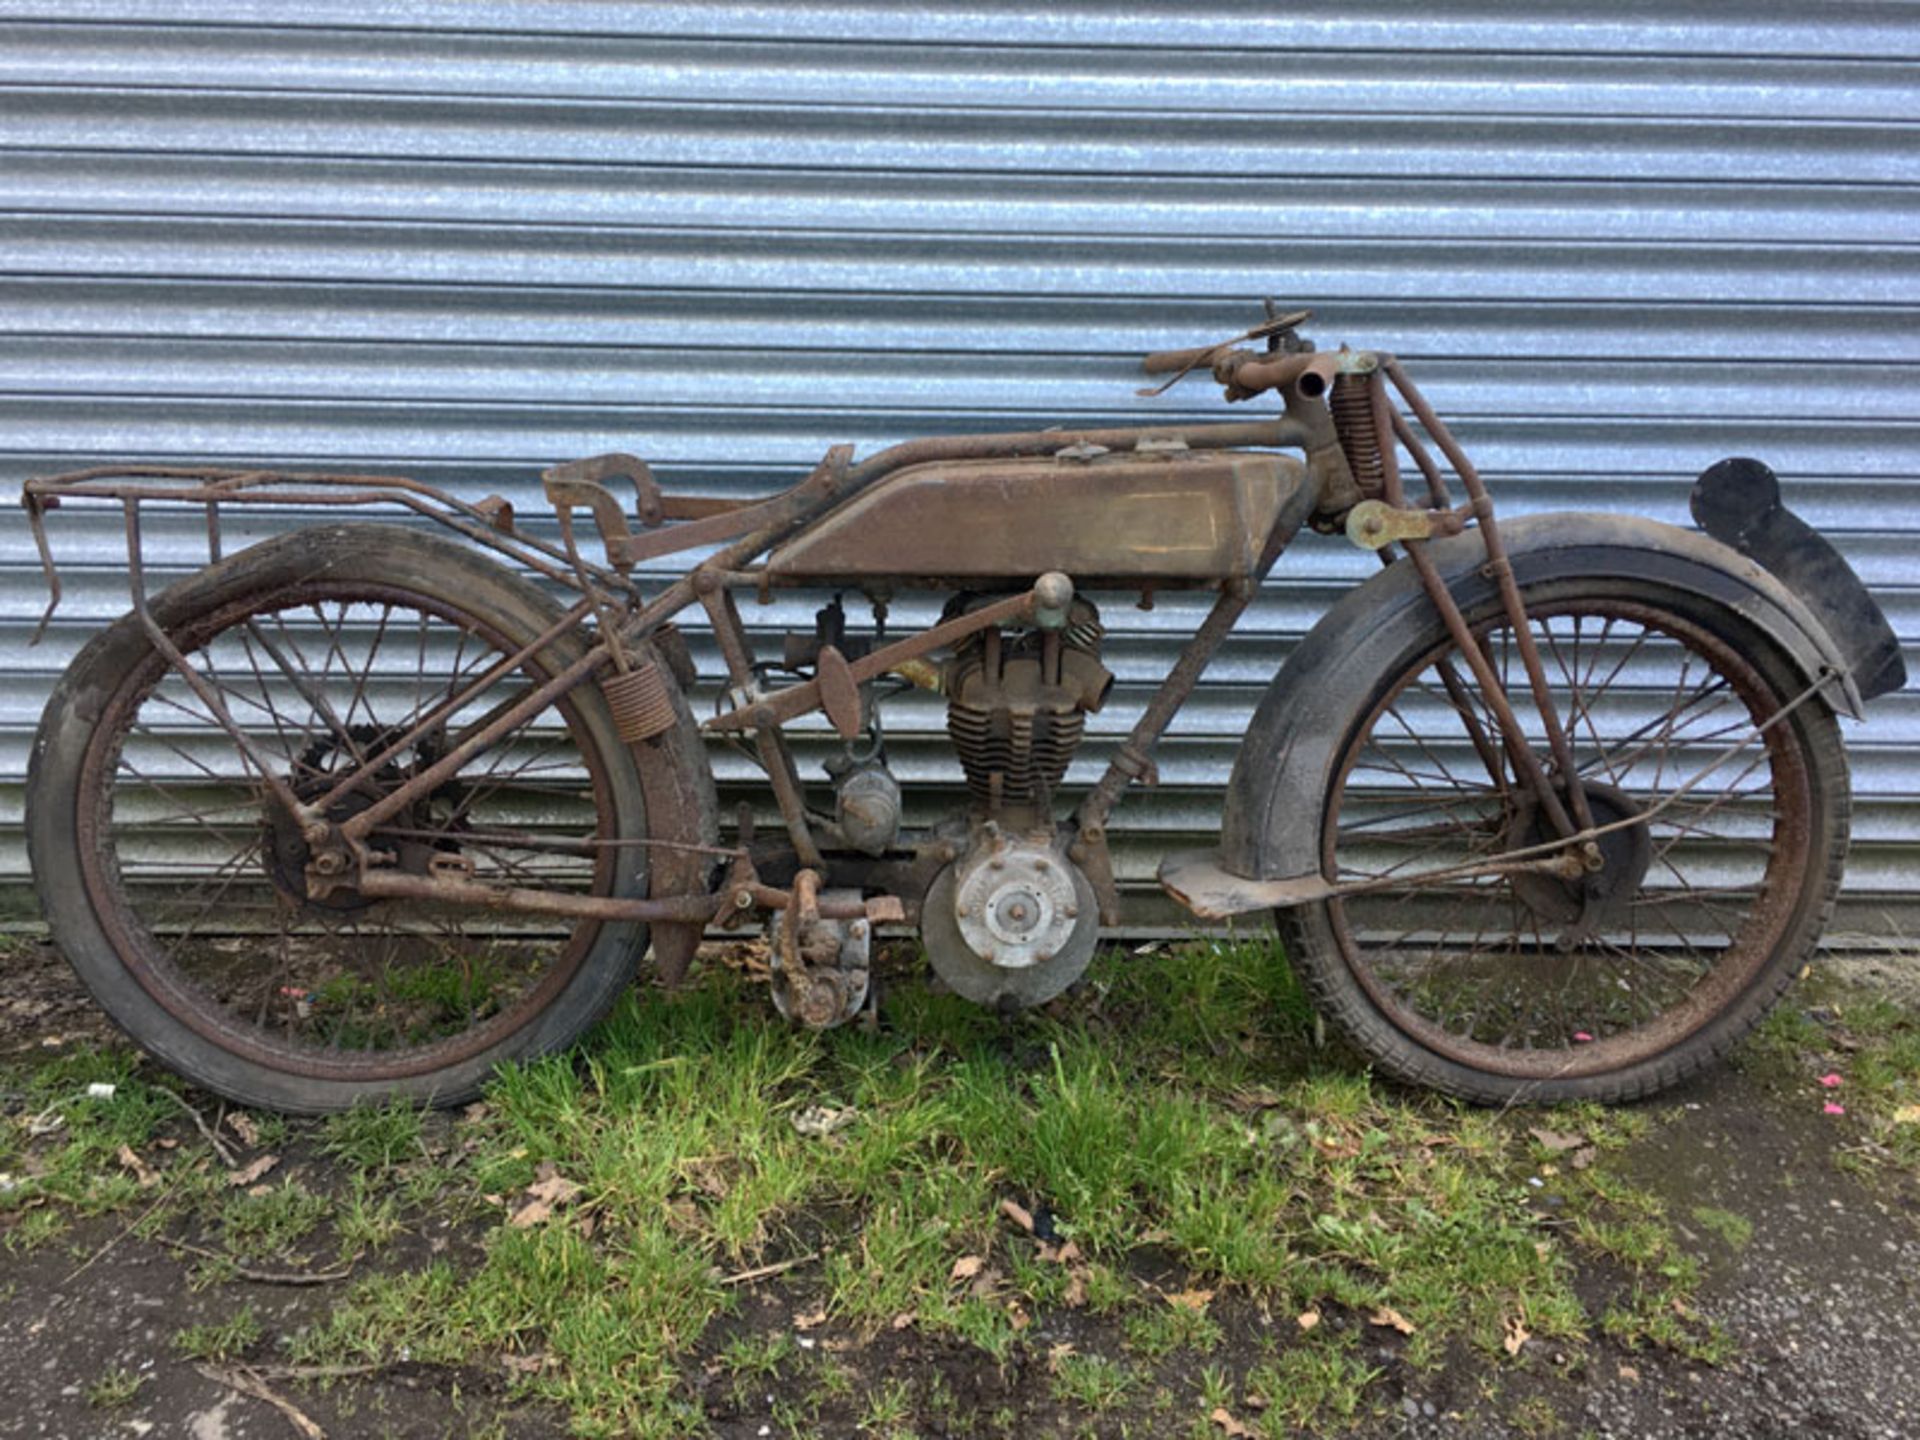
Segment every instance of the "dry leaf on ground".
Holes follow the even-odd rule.
[[[540,1177],[524,1191],[530,1199],[509,1218],[508,1223],[513,1228],[528,1228],[546,1222],[558,1208],[575,1200],[584,1190],[583,1186],[554,1172],[550,1164],[540,1166]]]
[[[280,1156],[268,1153],[259,1157],[240,1169],[228,1172],[227,1179],[229,1185],[235,1188],[243,1188],[253,1185],[278,1165]]]
[[[1503,1348],[1509,1356],[1517,1356],[1532,1334],[1518,1315],[1510,1318],[1504,1324]]]
[[[118,1149],[117,1158],[121,1166],[133,1174],[140,1189],[148,1189],[160,1183],[161,1176],[145,1163],[143,1159],[127,1145],[123,1144]]]
[[[1258,1432],[1238,1420],[1224,1407],[1216,1407],[1211,1412],[1209,1418],[1228,1440],[1245,1440],[1245,1437],[1255,1437]]]
[[[1083,1268],[1076,1268],[1071,1272],[1067,1288],[1062,1297],[1062,1302],[1066,1307],[1075,1309],[1083,1307],[1087,1301],[1086,1273]]]
[[[1394,1329],[1402,1334],[1410,1335],[1415,1332],[1416,1326],[1393,1307],[1382,1305],[1369,1316],[1369,1323],[1375,1326]]]
[[[530,1198],[558,1206],[569,1203],[578,1197],[584,1188],[580,1183],[554,1173],[548,1172],[527,1187],[525,1192]]]

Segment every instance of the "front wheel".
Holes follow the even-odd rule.
[[[1702,595],[1636,581],[1571,578],[1527,584],[1524,607],[1596,826],[1603,826],[1600,868],[1572,879],[1536,872],[1460,872],[1557,837],[1536,798],[1516,776],[1498,724],[1437,618],[1384,669],[1366,701],[1347,719],[1318,820],[1323,874],[1372,888],[1279,915],[1288,954],[1325,1011],[1388,1074],[1489,1103],[1627,1099],[1649,1094],[1712,1062],[1758,1022],[1809,956],[1834,906],[1847,844],[1850,793],[1835,718],[1817,696],[1783,714],[1808,683],[1763,632]],[[1485,603],[1465,617],[1536,755],[1551,761],[1513,631],[1499,606]]]
[[[307,843],[261,780],[259,757],[304,801],[325,796],[349,767],[372,766],[372,782],[332,803],[328,814],[343,821],[448,753],[469,732],[579,656],[580,639],[568,634],[516,661],[562,612],[538,590],[470,552],[436,538],[364,525],[316,528],[262,543],[179,583],[154,600],[151,612],[197,675],[197,689],[175,672],[132,616],[95,638],[68,669],[43,718],[28,779],[28,837],[36,883],[55,940],[105,1009],[155,1057],[207,1088],[248,1104],[308,1113],[397,1098],[448,1104],[474,1094],[496,1065],[568,1044],[615,999],[647,937],[637,924],[494,913],[411,899],[374,899],[347,885],[317,899],[306,893]],[[374,830],[369,847],[399,873],[425,876],[449,866],[478,881],[573,894],[638,898],[648,893],[642,784],[596,686],[577,689]],[[250,755],[216,725],[203,694],[210,691],[252,742]],[[405,732],[437,715],[430,729],[403,746]]]

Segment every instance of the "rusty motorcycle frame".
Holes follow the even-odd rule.
[[[1166,859],[1161,883],[1200,918],[1270,910],[1321,1008],[1390,1073],[1484,1101],[1638,1096],[1708,1061],[1757,1020],[1820,936],[1846,845],[1846,775],[1833,718],[1904,682],[1897,646],[1875,604],[1833,549],[1786,510],[1764,465],[1725,460],[1695,485],[1696,533],[1622,516],[1536,515],[1504,528],[1468,455],[1390,354],[1318,350],[1270,306],[1268,320],[1229,342],[1148,357],[1149,373],[1210,372],[1232,401],[1277,394],[1276,419],[931,438],[858,460],[841,445],[784,494],[744,503],[668,494],[638,457],[606,454],[545,472],[555,529],[538,534],[496,496],[474,502],[404,477],[125,464],[30,480],[23,493],[56,610],[61,590],[44,518],[79,501],[120,507],[133,608],[77,656],[47,712],[34,753],[27,819],[36,879],[54,936],[111,1015],[167,1064],[242,1102],[308,1111],[397,1096],[449,1103],[471,1094],[496,1064],[568,1044],[607,1007],[649,945],[658,975],[678,982],[706,933],[770,920],[772,993],[782,1013],[813,1027],[842,1023],[867,1002],[873,927],[915,925],[942,980],[983,1004],[1036,1005],[1077,980],[1120,905],[1106,823],[1129,786],[1155,782],[1153,748],[1288,546],[1308,527],[1378,554],[1383,568],[1329,610],[1271,685],[1241,744],[1217,850]],[[1100,775],[1065,813],[1056,800],[1085,725],[1110,688],[1095,593],[1209,589],[1215,600]],[[883,706],[912,686],[942,694],[970,793],[967,810],[913,829],[884,753]],[[775,661],[755,653],[738,600],[800,585],[867,595],[873,633],[850,630],[839,594]],[[724,840],[702,735],[752,743],[781,822],[760,832],[746,808]],[[201,512],[209,568],[149,596],[142,527]],[[227,553],[234,514],[396,508],[428,527],[323,523]],[[685,698],[696,679],[677,615],[703,610],[727,672],[716,714],[697,724]],[[830,814],[811,805],[786,726],[820,712],[835,733]],[[884,626],[901,591],[948,593],[937,622],[896,638]],[[688,550],[707,555],[650,596],[636,568]],[[552,821],[559,790],[589,801],[572,831]],[[1424,486],[1406,494],[1403,454]]]

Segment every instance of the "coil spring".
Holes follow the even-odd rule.
[[[1377,497],[1384,488],[1384,463],[1373,391],[1376,378],[1374,374],[1341,373],[1335,376],[1329,399],[1335,429],[1356,485],[1368,497]]]
[[[662,734],[674,725],[675,717],[668,686],[659,664],[650,654],[637,658],[633,667],[625,673],[605,677],[600,686],[613,717],[617,733],[625,743],[638,743]]]

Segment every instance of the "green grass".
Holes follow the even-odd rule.
[[[1076,1426],[1119,1413],[1133,1434],[1177,1433],[1218,1405],[1269,1434],[1338,1432],[1379,1405],[1379,1342],[1418,1372],[1465,1353],[1498,1374],[1514,1324],[1562,1349],[1604,1334],[1714,1359],[1724,1341],[1686,1310],[1699,1273],[1654,1200],[1615,1177],[1607,1158],[1655,1123],[1646,1113],[1588,1107],[1499,1115],[1376,1083],[1349,1053],[1312,1045],[1313,1015],[1273,944],[1199,942],[1097,960],[1086,988],[1045,1011],[1004,1019],[910,981],[889,988],[884,1027],[808,1034],[774,1017],[763,992],[718,966],[684,993],[633,992],[577,1051],[507,1071],[455,1133],[404,1108],[364,1109],[275,1131],[287,1165],[259,1195],[233,1191],[174,1106],[124,1054],[67,1059],[27,1075],[36,1110],[65,1095],[67,1126],[54,1137],[0,1136],[0,1169],[41,1172],[0,1204],[9,1247],[49,1244],[68,1216],[153,1203],[113,1161],[119,1143],[136,1146],[176,1189],[160,1214],[239,1260],[281,1268],[308,1264],[324,1242],[356,1264],[323,1318],[274,1342],[294,1364],[509,1367],[513,1396],[557,1404],[581,1436],[698,1436],[715,1397],[777,1395],[789,1431],[906,1436],[932,1410],[951,1428],[998,1435],[992,1404],[962,1415],[932,1369],[906,1380],[837,1358],[882,1351],[897,1331],[1014,1374],[1029,1366]],[[264,1339],[251,1310],[180,1334],[183,1353],[231,1357]],[[571,1181],[568,1197],[526,1228],[507,1223],[543,1176]],[[1598,1157],[1577,1167],[1527,1136],[1535,1125],[1579,1135]],[[827,1137],[800,1133],[793,1117],[818,1104],[851,1109],[853,1120]],[[95,1072],[121,1085],[110,1105],[70,1101]],[[750,1288],[727,1277],[788,1260],[792,1267]],[[1591,1307],[1574,1290],[1577,1271],[1607,1277]],[[1100,1337],[1056,1353],[1059,1324],[1071,1312],[1073,1333]],[[183,1138],[164,1156],[151,1145],[163,1129]],[[1383,1308],[1401,1320],[1389,1330],[1367,1324]]]
[[[329,1321],[294,1338],[300,1358],[337,1364],[392,1356],[469,1363],[499,1352],[551,1357],[519,1384],[568,1407],[581,1434],[676,1434],[694,1425],[684,1380],[709,1326],[734,1310],[738,1293],[717,1282],[726,1272],[818,1252],[782,1279],[795,1311],[824,1311],[826,1330],[862,1342],[905,1323],[1008,1361],[1040,1312],[1073,1308],[1114,1322],[1130,1357],[1066,1355],[1049,1380],[1062,1401],[1093,1408],[1144,1395],[1132,1366],[1199,1363],[1223,1342],[1216,1306],[1173,1306],[1131,1272],[1142,1245],[1178,1265],[1188,1282],[1289,1316],[1314,1307],[1394,1308],[1413,1328],[1403,1348],[1411,1364],[1431,1366],[1459,1339],[1501,1364],[1508,1320],[1522,1314],[1533,1336],[1575,1343],[1599,1329],[1570,1283],[1581,1255],[1603,1254],[1646,1288],[1676,1292],[1664,1235],[1627,1194],[1569,1175],[1566,1210],[1549,1229],[1528,1197],[1526,1117],[1497,1117],[1376,1085],[1344,1055],[1304,1047],[1312,1016],[1272,945],[1199,943],[1151,958],[1105,958],[1081,1003],[1007,1021],[909,984],[890,993],[888,1030],[806,1034],[773,1019],[757,995],[723,973],[680,995],[637,994],[624,1001],[580,1053],[513,1070],[498,1082],[469,1183],[512,1208],[544,1164],[582,1188],[542,1226],[492,1231],[479,1264],[372,1276],[355,1285]],[[1374,1373],[1329,1326],[1273,1358],[1262,1373],[1273,1423],[1342,1425],[1365,1410]],[[329,1140],[357,1164],[404,1152],[409,1138],[376,1113],[336,1121]],[[1590,1108],[1551,1117],[1606,1150],[1627,1142],[1647,1121]],[[718,1362],[741,1377],[789,1363],[792,1352],[736,1335]],[[792,1116],[817,1103],[852,1108],[854,1121],[826,1139],[799,1134]],[[843,1401],[877,1433],[903,1429],[888,1393]],[[1041,1217],[1051,1238],[1028,1235],[1001,1208],[1005,1200]],[[953,1272],[966,1256],[982,1262],[966,1279]],[[1650,1224],[1654,1238],[1607,1228]]]
[[[86,1389],[86,1400],[91,1409],[114,1410],[130,1406],[149,1377],[116,1366],[104,1372]]]
[[[182,1328],[172,1337],[175,1351],[190,1359],[217,1362],[236,1358],[260,1340],[263,1331],[253,1309],[249,1304],[224,1321],[203,1323]]]
[[[289,1181],[256,1194],[244,1192],[230,1195],[223,1206],[219,1224],[228,1248],[237,1256],[260,1258],[282,1256],[315,1231],[334,1211],[329,1198],[309,1191],[297,1182]]]
[[[1739,1061],[1749,1070],[1804,1095],[1807,1100],[1833,1101],[1846,1107],[1845,1132],[1852,1143],[1840,1147],[1837,1163],[1866,1176],[1887,1175],[1920,1190],[1920,1010],[1882,994],[1866,992],[1822,968],[1799,984],[1784,1003],[1769,1016],[1743,1050]],[[1842,1084],[1831,1089],[1819,1085],[1819,1078],[1839,1074]]]
[[[320,1144],[322,1151],[361,1171],[387,1169],[420,1153],[421,1117],[417,1109],[397,1103],[386,1107],[359,1107],[327,1118],[322,1124]]]
[[[1108,1410],[1120,1404],[1134,1387],[1135,1379],[1124,1362],[1095,1354],[1062,1354],[1054,1364],[1051,1388],[1053,1396],[1060,1401],[1094,1411]]]
[[[1751,1240],[1754,1228],[1752,1221],[1735,1212],[1719,1207],[1701,1205],[1692,1207],[1690,1214],[1694,1221],[1717,1237],[1732,1250],[1743,1249]]]

